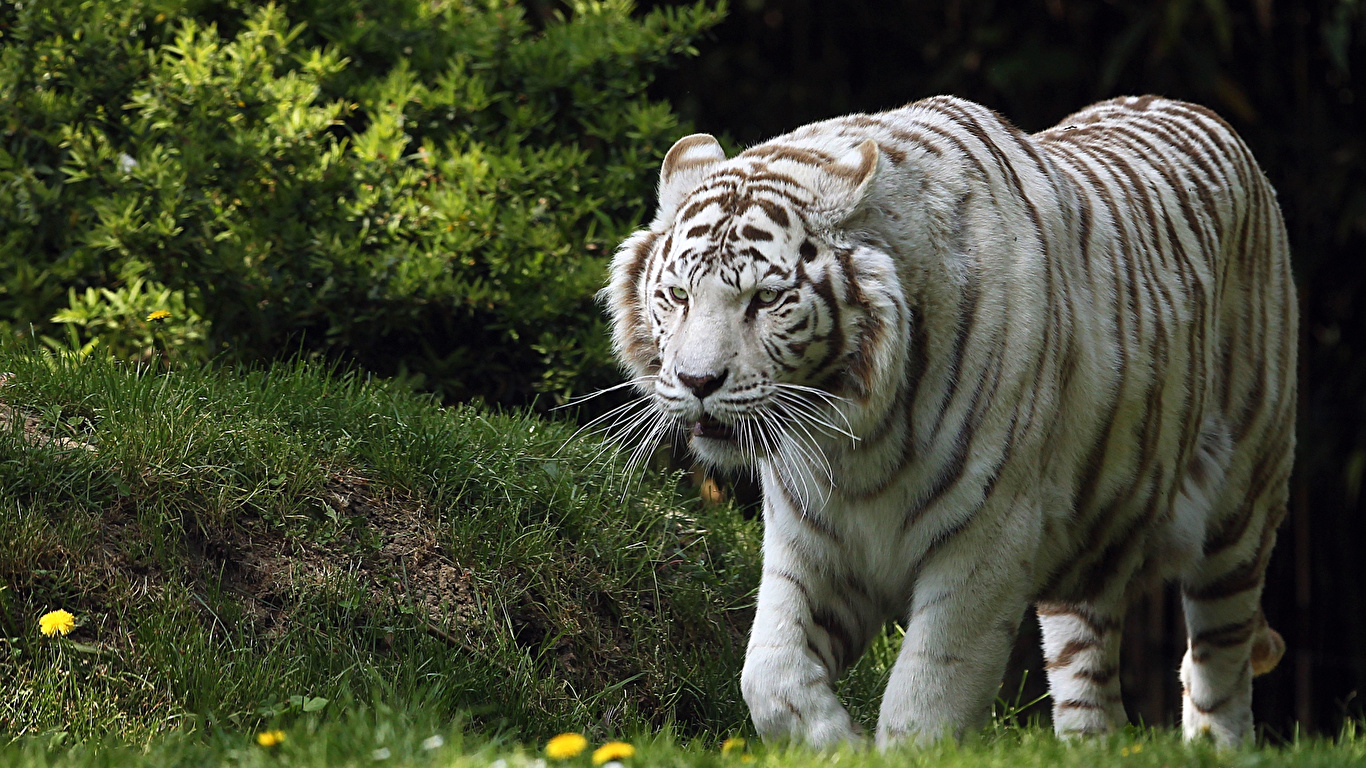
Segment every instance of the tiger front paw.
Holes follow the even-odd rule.
[[[742,692],[759,735],[766,741],[801,743],[817,749],[827,749],[861,739],[861,731],[835,696],[821,671],[804,677],[790,669],[779,669],[772,663],[747,663],[742,676]]]

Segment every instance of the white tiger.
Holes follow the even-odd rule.
[[[1184,735],[1233,744],[1251,738],[1251,677],[1274,667],[1285,646],[1259,609],[1263,575],[1286,503],[1294,440],[1297,315],[1284,226],[1272,188],[1229,125],[1201,107],[1149,96],[1096,103],[1037,135],[1025,135],[988,108],[942,96],[876,115],[853,115],[810,125],[727,159],[713,137],[693,134],[674,145],[662,164],[657,217],[619,247],[606,289],[616,352],[642,396],[626,431],[648,445],[671,431],[687,435],[698,458],[720,467],[754,466],[764,486],[763,573],[741,687],[760,735],[824,746],[855,738],[859,731],[831,687],[890,618],[903,622],[906,636],[885,693],[876,732],[877,745],[961,733],[985,721],[1027,605],[1036,606],[1058,734],[1106,732],[1125,722],[1118,672],[1121,622],[1127,602],[1163,579],[1180,579],[1190,643],[1181,668]]]

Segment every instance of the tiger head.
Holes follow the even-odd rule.
[[[700,134],[680,139],[667,154],[661,167],[658,211],[651,225],[628,238],[614,256],[609,283],[602,294],[611,315],[615,352],[641,395],[639,410],[624,410],[630,439],[654,441],[670,432],[686,436],[694,453],[705,462],[722,467],[748,466],[763,456],[819,462],[824,439],[856,439],[860,416],[889,385],[884,379],[898,371],[905,345],[893,341],[905,323],[895,266],[887,252],[858,228],[879,176],[881,154],[877,144],[763,144],[728,160],[714,137]]]

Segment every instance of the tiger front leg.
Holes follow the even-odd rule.
[[[1028,572],[1008,550],[994,553],[1001,559],[991,562],[973,557],[962,547],[950,545],[958,553],[942,552],[922,569],[907,620],[904,640],[883,698],[876,736],[880,751],[906,741],[929,743],[944,737],[956,738],[985,724],[1005,670],[1027,603]],[[991,552],[991,545],[981,544],[981,550]]]
[[[765,567],[760,586],[755,619],[741,679],[742,692],[759,735],[766,741],[791,741],[822,749],[858,739],[861,732],[835,694],[833,686],[846,664],[858,655],[866,644],[861,619],[853,614],[848,602],[832,596],[829,581],[796,568],[766,545]]]

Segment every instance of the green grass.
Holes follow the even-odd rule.
[[[704,509],[660,476],[627,489],[615,461],[595,461],[597,442],[569,439],[571,428],[526,414],[496,414],[474,407],[445,408],[388,384],[298,363],[240,374],[212,370],[140,371],[105,360],[68,361],[9,347],[0,349],[0,371],[11,374],[0,390],[0,733],[18,736],[60,729],[74,739],[143,740],[165,729],[228,727],[251,730],[305,706],[349,699],[432,712],[441,722],[466,715],[479,727],[532,739],[587,723],[600,735],[673,722],[685,733],[739,728],[746,718],[736,681],[757,571],[758,531],[729,509]],[[77,614],[79,627],[61,642],[38,635],[37,617],[59,607]]]
[[[0,750],[0,768],[43,768],[134,765],[147,766],[382,766],[543,768],[547,763],[572,768],[587,768],[596,740],[579,757],[564,761],[545,761],[539,743],[528,745],[488,737],[449,723],[439,726],[432,717],[383,709],[352,708],[343,716],[304,715],[292,722],[280,746],[260,747],[251,733],[217,730],[192,735],[171,734],[141,746],[81,744],[69,745],[59,736],[27,739]],[[768,748],[755,742],[723,756],[716,738],[680,739],[671,728],[628,739],[638,752],[624,762],[629,766],[669,766],[701,768],[826,767],[833,765],[866,768],[921,766],[928,768],[1259,768],[1278,766],[1341,768],[1366,765],[1366,741],[1350,729],[1336,739],[1305,738],[1286,744],[1239,751],[1220,751],[1208,743],[1185,745],[1173,731],[1130,729],[1110,737],[1063,742],[1036,728],[994,728],[968,738],[962,743],[943,743],[926,748],[906,747],[883,754],[867,749],[822,754],[798,749]]]

